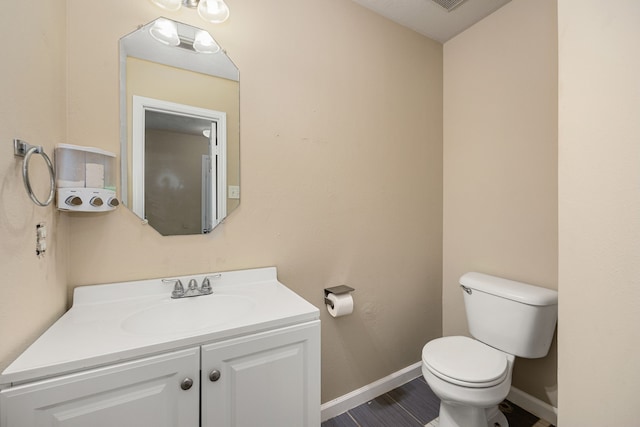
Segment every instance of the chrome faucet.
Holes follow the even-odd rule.
[[[173,283],[174,287],[171,294],[171,298],[176,299],[189,297],[193,297],[212,294],[212,290],[210,282],[208,277],[205,277],[200,287],[198,287],[196,279],[191,279],[186,290],[185,290],[183,285],[180,279],[162,279],[162,283]]]

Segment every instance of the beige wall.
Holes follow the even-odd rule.
[[[323,288],[346,283],[356,288],[354,315],[334,320],[322,309],[323,401],[335,398],[420,360],[420,348],[430,339],[441,335],[442,111],[442,46],[384,19],[351,2],[342,0],[316,2],[293,0],[229,1],[233,16],[224,25],[207,27],[241,70],[241,159],[242,205],[208,236],[161,237],[124,208],[106,215],[74,214],[70,219],[69,287],[93,283],[275,265],[283,282],[315,305],[322,307]],[[69,0],[69,143],[91,145],[118,152],[118,38],[161,14],[149,1],[92,2]],[[195,13],[188,10],[166,16],[201,27],[202,23]]]
[[[66,309],[66,244],[68,237],[66,222],[53,207],[37,207],[28,197],[23,185],[21,171],[22,159],[14,158],[12,140],[19,137],[32,144],[44,146],[45,152],[53,159],[54,144],[65,141],[66,86],[65,73],[65,32],[66,18],[64,8],[59,8],[56,2],[41,2],[35,7],[33,3],[17,2],[6,2],[0,15],[0,33],[4,39],[0,72],[0,302],[0,370],[2,370]],[[30,163],[31,180],[39,199],[46,200],[49,192],[47,167],[40,156],[33,156]],[[38,258],[35,252],[36,224],[44,221],[48,229],[48,246],[44,257]]]
[[[559,100],[559,191],[560,261],[559,378],[560,402],[559,423],[564,427],[595,426],[638,426],[638,397],[640,393],[640,370],[638,366],[640,310],[640,79],[640,1],[625,0],[611,4],[594,0],[559,0],[559,81],[561,90]]]
[[[498,11],[444,45],[444,150],[443,335],[468,334],[462,296],[458,283],[459,276],[468,271],[479,271],[557,289],[557,53],[556,2],[551,0],[514,0]],[[514,371],[514,386],[542,400],[556,404],[556,351],[553,347],[548,358],[536,360],[517,359]]]

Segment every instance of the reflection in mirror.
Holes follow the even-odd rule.
[[[132,163],[134,172],[132,176],[132,210],[139,216],[146,219],[161,235],[196,234],[210,232],[226,215],[226,181],[227,177],[226,168],[226,113],[142,97],[133,95],[133,142]]]
[[[162,235],[197,234],[209,232],[239,205],[239,71],[213,39],[205,49],[194,41],[202,38],[203,30],[184,24],[160,18],[120,39],[121,92],[121,177],[122,199],[130,209]],[[161,20],[176,27],[179,42],[162,43],[148,31]]]

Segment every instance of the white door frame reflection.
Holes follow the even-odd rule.
[[[132,210],[140,217],[148,220],[150,224],[163,235],[208,233],[226,217],[227,205],[227,149],[226,113],[218,111],[139,96],[133,96],[132,143]],[[209,133],[206,155],[210,160],[210,181],[204,184],[202,178],[208,174],[201,169],[199,186],[191,185],[195,193],[201,194],[199,207],[195,213],[188,203],[182,203],[174,197],[185,191],[183,181],[176,173],[180,165],[176,165],[173,169],[171,159],[161,162],[156,158],[153,163],[165,164],[161,186],[165,193],[151,199],[147,196],[150,192],[144,180],[153,179],[146,171],[148,167],[149,147],[151,142],[147,134],[149,129],[156,129],[180,136],[206,137],[205,133]],[[161,216],[153,216],[153,203],[173,204],[173,210],[163,210]],[[178,224],[178,228],[164,229],[163,222]],[[200,157],[190,159],[204,166],[207,160]],[[199,229],[194,229],[194,221],[189,219],[200,218]],[[149,117],[162,118],[153,124],[149,124]],[[172,143],[173,149],[182,150],[182,146]],[[168,212],[173,212],[174,217],[164,219],[162,215],[172,215]],[[176,162],[185,156],[173,156]],[[177,214],[181,221],[174,221]],[[193,200],[188,197],[184,200]]]

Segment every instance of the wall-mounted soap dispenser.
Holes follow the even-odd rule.
[[[109,211],[115,209],[119,204],[116,194],[116,154],[96,148],[63,144],[58,144],[55,149],[57,200],[58,209],[68,211],[91,212]]]

